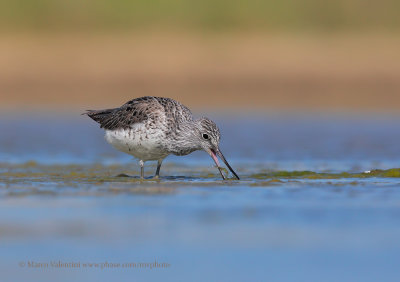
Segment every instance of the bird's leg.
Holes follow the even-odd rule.
[[[143,160],[140,160],[139,162],[141,169],[141,179],[144,179],[144,164]]]
[[[158,162],[155,176],[154,177],[155,179],[159,179],[160,175],[160,170],[162,163],[163,160],[158,160]]]

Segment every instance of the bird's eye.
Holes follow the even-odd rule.
[[[208,140],[209,138],[208,134],[204,134],[202,135],[204,139]]]

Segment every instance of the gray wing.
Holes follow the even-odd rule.
[[[119,108],[100,110],[90,110],[83,114],[87,115],[95,121],[100,124],[100,127],[108,130],[125,129],[130,128],[133,124],[142,122],[146,121],[150,118],[156,118],[164,110],[163,108],[154,97],[147,96],[145,97],[137,98],[129,101]]]
[[[193,117],[191,111],[185,106],[177,101],[170,98],[158,97],[154,97],[163,108],[165,113],[166,119],[172,121],[176,123],[191,121],[193,120]]]

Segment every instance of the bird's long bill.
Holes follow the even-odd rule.
[[[239,177],[229,164],[220,150],[218,149],[216,152],[213,150],[212,149],[210,154],[217,166],[221,175],[224,180],[226,179],[223,173],[218,160],[217,155],[218,155],[228,168],[234,175],[239,181],[240,179]]]

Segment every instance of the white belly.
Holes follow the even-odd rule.
[[[154,160],[159,160],[165,158],[169,153],[165,151],[163,144],[165,140],[165,135],[163,131],[159,129],[147,129],[144,124],[136,124],[130,129],[106,130],[105,137],[106,141],[119,151],[132,155],[138,159],[143,161]]]

